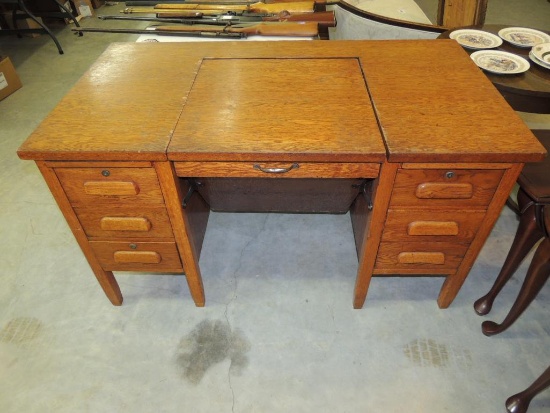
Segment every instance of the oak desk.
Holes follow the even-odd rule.
[[[448,307],[458,292],[496,220],[524,162],[542,160],[546,151],[456,42],[445,40],[405,41],[251,42],[112,44],[19,149],[20,158],[35,160],[100,284],[113,304],[120,305],[123,298],[112,271],[185,272],[195,305],[204,306],[205,300],[198,261],[211,205],[220,210],[282,210],[306,212],[350,212],[359,260],[354,299],[356,309],[363,305],[372,275],[442,275],[447,277],[438,298],[439,307]],[[241,188],[236,204],[225,188]],[[118,113],[122,116],[106,118],[104,113]],[[251,204],[247,204],[249,194],[257,196]]]

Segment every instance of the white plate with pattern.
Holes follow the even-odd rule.
[[[496,48],[502,44],[502,39],[494,34],[479,30],[467,29],[459,29],[461,30],[456,30],[450,33],[449,37],[457,42],[464,47],[477,50]]]
[[[499,36],[508,42],[516,46],[521,47],[532,47],[538,44],[550,42],[550,35],[547,34],[538,30],[526,28],[516,27],[511,27],[502,29],[498,32]]]
[[[546,68],[550,68],[550,43],[545,43],[536,45],[532,48],[529,54],[530,58],[536,63]]]
[[[470,56],[477,66],[489,72],[497,74],[517,74],[525,72],[530,68],[530,64],[526,59],[511,53],[501,51],[485,50],[473,52]]]

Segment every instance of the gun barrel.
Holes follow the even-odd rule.
[[[139,34],[146,34],[157,35],[174,36],[197,37],[209,37],[232,38],[243,38],[247,36],[247,34],[243,32],[229,32],[222,29],[217,31],[205,30],[192,30],[184,29],[180,27],[179,30],[160,30],[156,28],[152,30],[142,29],[95,28],[86,27],[88,28],[78,27],[80,28],[72,28],[71,31],[78,32],[112,33]]]
[[[292,14],[282,12],[274,15],[256,14],[247,13],[242,15],[226,14],[221,14],[209,16],[204,16],[200,13],[196,13],[194,17],[188,17],[182,16],[178,13],[159,13],[155,15],[141,16],[129,16],[107,15],[98,16],[99,19],[106,20],[126,20],[147,21],[167,23],[178,23],[186,25],[197,24],[201,24],[220,25],[256,22],[315,22],[324,27],[336,27],[336,22],[334,10],[325,12],[305,13]]]
[[[217,37],[232,38],[243,38],[249,35],[274,36],[318,37],[318,24],[314,22],[261,22],[253,24],[246,24],[226,25],[222,27],[218,27],[206,25],[176,26],[155,26],[149,29],[129,29],[107,28],[72,28],[71,30],[77,32],[127,33],[128,34],[151,34],[179,36]]]
[[[241,33],[247,35],[276,36],[311,37],[318,36],[318,24],[314,22],[262,22],[254,24],[244,24],[228,25],[222,28],[216,28],[215,26],[195,25],[186,27],[185,31],[193,32],[197,31],[201,32],[217,32],[222,31],[225,33]],[[182,31],[181,26],[156,26],[154,30],[163,32]]]

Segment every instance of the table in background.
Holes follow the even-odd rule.
[[[502,75],[485,72],[487,76],[512,107],[516,110],[524,112],[537,113],[550,113],[550,69],[546,69],[531,61],[528,56],[530,48],[524,48],[515,46],[504,40],[502,45],[495,49],[515,54],[527,59],[530,63],[530,69],[522,74],[510,75]],[[499,25],[480,25],[457,28],[444,32],[437,38],[442,39],[448,39],[451,32],[458,29],[474,29],[486,31],[493,34],[498,35],[499,30],[513,26]],[[472,54],[475,50],[464,48],[468,53]],[[540,30],[546,33],[550,34],[548,31]]]
[[[0,35],[4,35],[15,34],[20,35],[23,33],[40,33],[45,32],[52,38],[60,54],[64,53],[61,45],[54,34],[38,17],[62,18],[71,20],[75,25],[76,27],[80,27],[78,22],[70,10],[63,4],[57,0],[48,0],[57,5],[58,10],[54,11],[42,11],[34,12],[30,10],[25,0],[0,0],[0,4],[9,4],[14,6],[12,17],[12,21],[14,29],[0,29]],[[17,28],[17,19],[26,18],[30,18],[38,24],[42,28],[24,28],[26,29]],[[23,13],[17,13],[17,11],[22,11]],[[82,37],[82,32],[78,34]]]

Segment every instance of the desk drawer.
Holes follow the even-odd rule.
[[[472,240],[482,222],[485,215],[485,210],[469,210],[451,211],[395,209],[389,209],[384,231],[382,237],[382,241],[395,241],[428,242],[432,241],[443,242],[468,242]]]
[[[164,201],[155,170],[151,168],[128,168],[107,167],[103,168],[55,168],[56,173],[70,201],[74,205],[88,206],[98,204],[120,204],[121,202],[163,204]]]
[[[119,237],[124,238],[173,237],[170,221],[166,210],[164,206],[152,207],[143,207],[139,206],[125,206],[121,207],[107,206],[102,206],[99,208],[90,208],[78,207],[74,209],[83,228],[88,237],[97,237],[112,238]]]
[[[503,170],[479,170],[445,169],[422,170],[412,169],[400,169],[397,174],[391,200],[390,207],[405,206],[421,206],[425,207],[442,206],[449,208],[461,208],[469,206],[486,207],[490,202],[504,172]]]
[[[380,246],[375,268],[375,272],[390,274],[443,274],[455,270],[460,264],[468,248],[468,245],[445,242],[383,242]]]
[[[379,175],[380,164],[376,163],[324,163],[302,162],[190,162],[174,162],[177,175],[181,177],[198,177],[205,178],[216,177],[279,178],[375,178]]]
[[[155,272],[182,272],[183,270],[177,248],[174,242],[123,242],[91,241],[90,244],[104,270],[111,271],[132,271]]]

